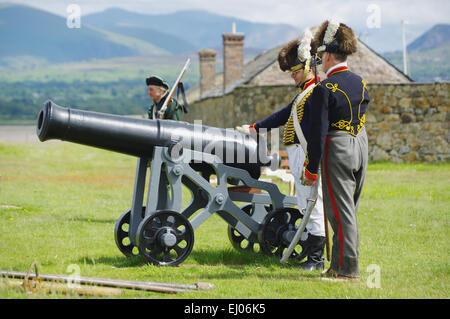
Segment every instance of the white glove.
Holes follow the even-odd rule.
[[[240,131],[242,133],[249,135],[254,135],[258,134],[258,133],[254,127],[254,125],[250,125],[246,124],[247,125],[242,125],[235,128],[235,130]]]
[[[251,134],[250,129],[250,125],[246,125],[248,124],[245,125],[237,126],[235,129],[238,131],[243,133],[249,135]]]

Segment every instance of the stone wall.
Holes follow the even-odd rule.
[[[418,161],[433,162],[448,161],[450,157],[449,147],[450,137],[450,115],[449,110],[450,104],[449,97],[450,83],[441,83],[419,84],[407,84],[390,85],[382,84],[373,84],[368,87],[371,99],[370,110],[366,117],[366,122],[370,148],[369,154],[372,161],[386,160],[397,162],[414,162]]]
[[[366,116],[366,127],[369,138],[369,156],[371,161],[416,162],[438,162],[450,160],[449,144],[450,140],[450,102],[449,97],[450,83],[406,83],[402,84],[367,84],[371,100]],[[203,99],[192,104],[189,112],[185,118],[189,123],[199,119],[205,125],[227,128],[232,128],[239,125],[252,123],[260,120],[288,104],[296,92],[296,88],[291,86],[260,86],[256,87],[238,87],[228,94],[221,97]]]

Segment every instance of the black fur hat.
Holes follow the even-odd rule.
[[[323,51],[327,52],[334,53],[345,56],[351,55],[357,51],[357,39],[352,29],[346,25],[333,20],[327,20],[320,26],[316,34],[315,39],[319,46],[318,51]]]
[[[286,71],[297,65],[301,63],[298,58],[298,54],[299,40],[292,40],[286,45],[281,49],[278,55],[278,60],[279,66],[282,71]],[[311,55],[315,54],[317,47],[316,42],[313,38],[311,41]]]

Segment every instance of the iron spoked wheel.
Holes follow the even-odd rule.
[[[247,252],[260,253],[262,250],[259,241],[257,242],[249,241],[245,236],[238,232],[235,228],[228,224],[227,233],[228,231],[228,237],[233,247],[238,250]],[[250,216],[254,215],[253,214],[254,208],[254,204],[247,204],[241,207],[244,212]],[[266,206],[266,210],[270,210],[270,207]]]
[[[174,211],[162,210],[154,213],[146,217],[141,223],[138,228],[136,241],[138,244],[140,255],[149,262],[155,265],[166,266],[176,266],[185,260],[192,250],[194,243],[194,231],[188,219],[184,216]]]
[[[118,219],[116,223],[114,232],[116,245],[123,254],[128,257],[134,256],[138,255],[138,251],[132,243],[129,237],[129,229],[130,225],[131,209],[129,209],[122,214]],[[145,207],[142,207],[142,216],[146,215],[145,214]]]
[[[289,246],[290,242],[303,216],[296,208],[282,208],[267,215],[263,225],[261,236],[261,249],[264,254],[281,258],[285,250]],[[297,245],[290,257],[291,258],[297,258],[302,248],[299,241],[298,248]]]

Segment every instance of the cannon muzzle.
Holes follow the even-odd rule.
[[[177,146],[206,153],[217,155],[224,164],[245,169],[253,173],[256,167],[260,170],[261,166],[270,166],[275,170],[279,165],[279,157],[278,153],[270,154],[268,152],[265,138],[261,136],[257,137],[247,135],[235,130],[218,128],[169,120],[154,120],[130,117],[61,107],[50,101],[45,102],[38,116],[37,125],[37,135],[41,141],[57,139],[95,147],[139,157],[151,157],[153,153],[153,146],[160,146],[172,148]]]

